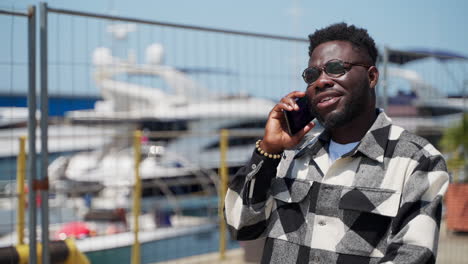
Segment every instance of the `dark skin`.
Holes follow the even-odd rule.
[[[344,75],[334,78],[323,72],[315,82],[308,86],[306,92],[294,91],[285,96],[271,111],[268,118],[263,139],[259,146],[268,153],[280,153],[297,145],[308,132],[316,125],[312,121],[296,134],[292,136],[287,133],[283,111],[299,110],[295,100],[306,95],[319,116],[325,121],[340,120],[336,122],[330,122],[331,126],[326,128],[330,131],[333,141],[344,144],[361,140],[376,119],[375,104],[375,87],[378,81],[379,73],[375,65],[368,68],[353,65]],[[309,60],[309,66],[321,67],[327,62],[333,59],[356,63],[373,64],[365,50],[357,48],[347,41],[329,41],[321,44],[314,49]],[[346,110],[358,100],[359,105],[354,112],[346,114]]]

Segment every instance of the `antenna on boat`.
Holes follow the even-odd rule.
[[[107,32],[111,34],[112,38],[117,41],[112,43],[112,50],[117,53],[117,57],[118,56],[124,57],[123,56],[127,55],[127,63],[136,63],[136,52],[132,49],[127,49],[126,45],[127,43],[129,33],[134,32],[137,30],[136,24],[128,23],[120,23],[118,24],[112,24],[107,26]]]
[[[114,38],[118,40],[123,40],[127,39],[128,33],[135,32],[136,30],[136,26],[135,24],[131,24],[125,23],[127,24],[112,24],[107,26],[107,32],[111,33]]]

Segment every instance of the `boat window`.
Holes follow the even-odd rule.
[[[253,146],[255,143],[257,139],[257,137],[230,137],[228,141],[228,143],[229,147],[244,146],[249,146],[247,145]],[[217,142],[213,142],[205,147],[204,149],[207,150],[219,149],[219,141],[215,141]]]
[[[251,120],[253,121],[248,121],[234,124],[224,127],[227,129],[248,129],[255,128],[262,129],[265,127],[266,121],[267,120]]]
[[[145,129],[151,131],[177,131],[188,130],[188,122],[185,120],[169,120],[165,121],[159,120],[152,120],[146,119],[141,122],[141,126],[140,129],[145,130]]]

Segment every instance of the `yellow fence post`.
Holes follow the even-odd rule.
[[[223,211],[224,205],[224,198],[227,192],[228,176],[227,159],[228,141],[229,133],[227,129],[222,129],[220,136],[220,166],[219,171],[221,183],[220,182],[219,199],[219,206],[218,211],[220,223],[219,224],[219,235],[220,239],[219,243],[220,259],[225,259],[226,243],[226,223],[224,217]]]
[[[21,136],[19,139],[19,152],[17,160],[17,192],[18,196],[17,219],[17,241],[18,245],[24,245],[24,231],[25,221],[24,217],[25,203],[25,195],[24,184],[26,169],[25,170],[26,162],[26,153],[25,146],[26,136]]]
[[[134,227],[134,243],[132,249],[132,264],[140,264],[140,245],[138,236],[139,230],[139,217],[141,209],[141,183],[139,167],[141,159],[141,141],[142,135],[141,131],[136,130],[134,133],[133,141],[134,153],[134,166],[135,182],[133,196],[133,205]]]

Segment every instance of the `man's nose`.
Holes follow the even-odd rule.
[[[333,86],[334,84],[333,80],[323,71],[322,71],[319,77],[314,83],[315,88],[318,89],[323,89],[328,88]]]

